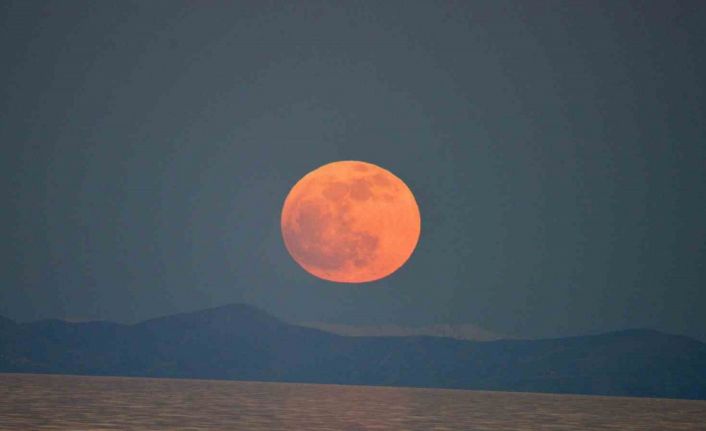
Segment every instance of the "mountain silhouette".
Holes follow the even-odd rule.
[[[639,329],[587,336],[538,340],[504,340],[477,342],[430,336],[348,337],[285,323],[254,307],[236,304],[201,311],[156,318],[132,325],[103,322],[70,322],[49,319],[22,324],[0,317],[0,372],[16,372],[218,379],[451,388],[467,389],[706,399],[706,344],[686,337]]]

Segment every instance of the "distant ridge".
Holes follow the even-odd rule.
[[[429,336],[453,338],[458,340],[481,341],[489,341],[509,338],[492,332],[471,324],[441,324],[422,326],[408,326],[384,324],[382,325],[358,325],[336,324],[321,322],[301,322],[295,324],[306,327],[320,329],[324,331],[347,336]]]
[[[17,372],[224,379],[451,388],[467,389],[706,399],[706,344],[684,337],[647,330],[635,329],[596,335],[538,340],[503,340],[479,342],[427,336],[348,337],[285,323],[256,308],[240,303],[201,311],[162,317],[130,325],[107,322],[67,322],[53,319],[20,324],[0,317],[0,372]]]
[[[258,329],[280,327],[286,324],[257,308],[243,304],[230,304],[198,311],[175,314],[151,319],[135,324],[135,328],[147,328],[153,330],[158,329],[164,326],[168,328],[173,326],[202,328],[208,328],[212,330],[231,332],[246,331],[257,325]]]

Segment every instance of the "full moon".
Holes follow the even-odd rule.
[[[358,161],[340,161],[324,165],[308,173],[296,183],[285,199],[281,216],[281,230],[286,248],[295,261],[308,272],[317,277],[330,281],[346,283],[362,283],[384,278],[399,269],[409,258],[417,245],[421,228],[420,214],[414,195],[403,181],[390,172],[374,164]]]

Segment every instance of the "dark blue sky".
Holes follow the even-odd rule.
[[[2,180],[0,314],[21,320],[51,317],[129,321],[234,302],[252,303],[288,320],[399,324],[473,323],[497,332],[521,336],[555,336],[645,326],[706,339],[706,64],[704,58],[706,10],[702,2],[462,2],[420,1],[414,2],[22,1],[0,3],[0,131]],[[278,212],[290,187],[305,173],[329,161],[359,159],[383,166],[402,178],[416,194],[422,216],[422,235],[416,253],[399,273],[371,285],[339,285],[312,278],[290,259],[281,241]]]

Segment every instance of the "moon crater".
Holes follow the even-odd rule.
[[[299,204],[299,214],[295,219],[295,223],[287,226],[295,235],[291,235],[289,244],[293,253],[311,265],[324,270],[342,269],[347,262],[352,262],[359,267],[366,265],[374,256],[378,241],[376,237],[364,231],[353,230],[346,206],[322,205],[318,202],[304,201]],[[335,243],[330,239],[337,238]]]

